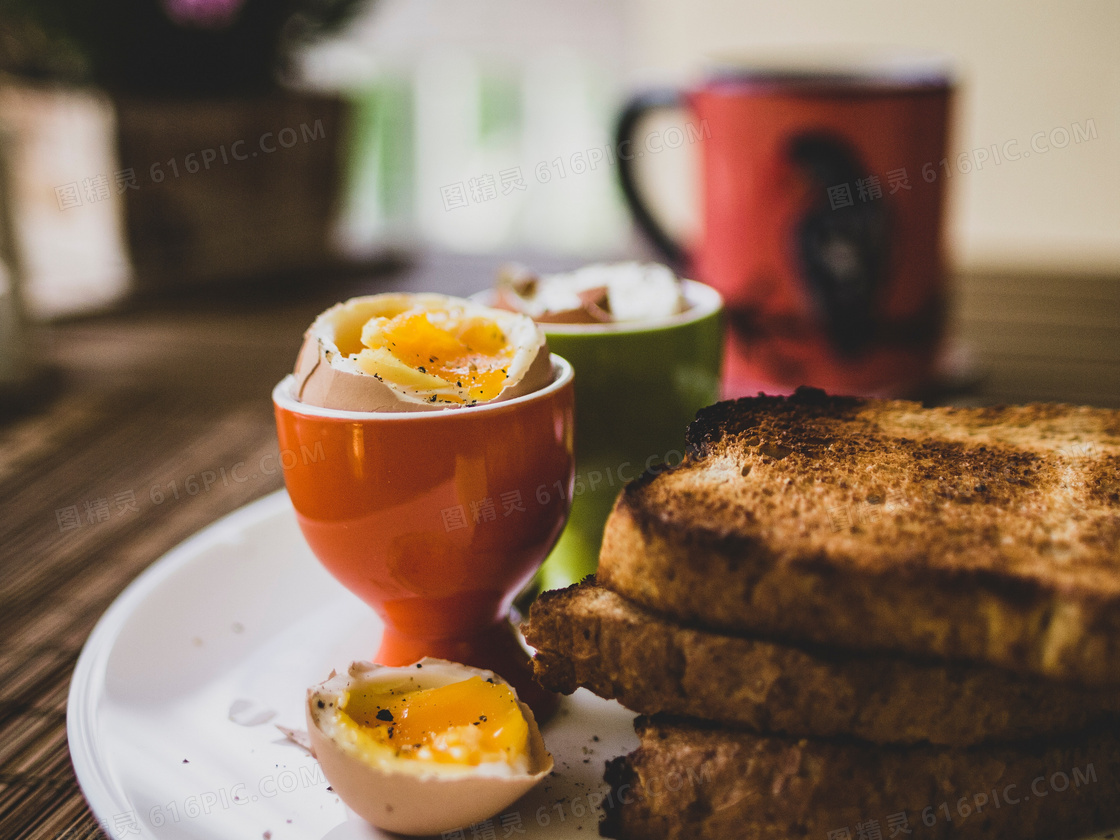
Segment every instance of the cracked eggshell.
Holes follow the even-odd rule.
[[[376,767],[333,737],[333,712],[352,685],[384,684],[388,688],[410,683],[418,689],[434,688],[478,676],[509,685],[495,673],[435,658],[425,658],[415,664],[396,668],[355,661],[345,674],[334,673],[324,682],[308,689],[306,709],[307,725],[312,751],[334,791],[351,810],[373,825],[385,830],[413,836],[436,835],[490,818],[520,798],[550,773],[554,765],[529,706],[518,700],[518,705],[528,725],[529,763],[527,772],[496,775],[480,765],[452,775],[432,770],[420,762],[402,758]],[[324,701],[324,709],[317,708],[320,700]]]
[[[495,306],[526,314],[541,324],[653,323],[672,318],[688,308],[689,302],[684,293],[682,280],[668,267],[657,263],[630,262],[590,264],[570,272],[538,276],[521,265],[506,265],[500,270],[493,298]]]
[[[549,351],[543,332],[525,315],[482,306],[474,301],[436,294],[386,293],[352,298],[321,313],[307,330],[295,364],[293,395],[299,401],[322,408],[370,412],[437,411],[462,407],[429,403],[426,397],[389,384],[361,371],[349,357],[360,350],[362,326],[372,318],[384,315],[389,317],[414,307],[435,310],[458,309],[466,314],[486,317],[498,323],[509,342],[517,346],[505,385],[499,395],[483,404],[504,401],[533,392],[548,385],[553,375]]]

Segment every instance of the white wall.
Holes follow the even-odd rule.
[[[1058,149],[1041,140],[1050,149],[952,179],[948,239],[951,259],[959,266],[976,269],[1020,267],[1117,273],[1120,269],[1120,0],[754,0],[626,0],[632,82],[698,79],[711,54],[737,54],[751,59],[762,53],[844,51],[903,47],[943,53],[955,58],[961,77],[952,147],[956,153],[1017,140],[1013,149],[1030,151],[1031,137],[1042,131],[1060,143],[1075,123],[1093,138]]]

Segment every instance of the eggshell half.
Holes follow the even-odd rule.
[[[631,262],[590,264],[571,272],[538,276],[521,265],[507,265],[500,269],[496,285],[495,306],[528,315],[540,324],[584,324],[657,322],[673,317],[688,307],[688,301],[683,294],[681,281],[666,265]]]
[[[325,682],[308,689],[306,715],[312,749],[333,789],[348,807],[368,822],[382,829],[412,836],[435,835],[457,828],[463,828],[499,813],[539,783],[553,769],[553,759],[547,751],[530,707],[518,700],[519,707],[529,726],[529,772],[504,775],[488,774],[484,765],[452,776],[433,771],[420,762],[404,759],[393,763],[391,770],[371,765],[331,736],[334,709],[351,686],[380,682],[388,686],[410,681],[417,689],[434,688],[478,676],[507,684],[495,673],[429,657],[412,665],[396,668],[355,661],[344,675],[333,673]]]
[[[353,298],[334,306],[320,314],[306,332],[295,365],[293,395],[302,402],[324,408],[368,412],[434,411],[463,408],[445,403],[430,403],[425,395],[418,395],[362,372],[348,356],[360,350],[361,327],[371,318],[398,313],[414,307],[435,310],[458,309],[469,315],[486,317],[498,323],[509,341],[517,347],[504,388],[490,403],[507,400],[533,392],[549,384],[553,374],[546,340],[543,333],[527,316],[482,306],[474,301],[437,294],[387,293]]]

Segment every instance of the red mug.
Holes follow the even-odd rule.
[[[945,72],[800,72],[739,70],[718,75],[689,91],[657,91],[636,95],[625,108],[617,126],[621,186],[638,224],[668,259],[690,275],[716,288],[725,298],[727,328],[723,396],[789,392],[803,383],[846,394],[897,395],[917,393],[934,378],[944,328],[946,293],[940,250],[943,206],[942,162],[945,156],[951,84]],[[676,242],[661,226],[638,190],[633,167],[642,147],[635,139],[639,121],[652,110],[683,107],[691,112],[701,165],[702,233],[688,247]]]

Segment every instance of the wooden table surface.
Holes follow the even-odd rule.
[[[0,421],[0,720],[0,839],[65,840],[103,837],[77,786],[66,746],[65,711],[70,677],[81,647],[100,615],[138,573],[168,550],[219,517],[282,486],[280,471],[187,492],[187,477],[230,470],[236,462],[255,463],[278,450],[268,392],[291,367],[304,328],[325,306],[352,294],[401,289],[467,293],[487,286],[498,259],[430,256],[409,267],[374,276],[232,295],[213,292],[57,325],[39,338],[61,377],[57,393],[35,411]],[[963,368],[972,388],[954,399],[970,402],[1068,400],[1120,408],[1120,279],[1005,276],[959,277],[954,337],[972,359]]]

